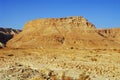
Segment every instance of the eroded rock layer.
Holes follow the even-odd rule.
[[[21,30],[9,28],[0,28],[0,48],[4,47],[6,45],[7,41],[11,39],[12,37],[20,32],[21,32]]]
[[[101,30],[97,30],[94,25],[84,18],[80,16],[81,17],[76,17],[58,18],[53,18],[39,19],[28,22],[24,27],[22,32],[7,43],[7,47],[14,48],[60,48],[83,49],[101,49],[107,48],[109,49],[118,48],[120,47],[119,40],[119,38],[116,42],[117,36],[118,38],[120,35],[120,29],[115,29]],[[117,34],[118,32],[119,34]],[[116,37],[114,37],[115,35]]]

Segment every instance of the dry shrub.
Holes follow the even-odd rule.
[[[51,80],[59,80],[57,75],[53,76],[52,75]]]
[[[78,79],[74,79],[73,77],[67,76],[66,75],[64,71],[62,75],[60,79],[60,77],[57,76],[59,75],[50,76],[50,78],[49,79],[37,76],[32,78],[32,79],[29,80],[91,80],[88,74],[87,76],[86,73],[80,74],[80,75]]]
[[[66,76],[64,71],[61,77],[61,79],[62,80],[86,80],[90,80],[90,79],[89,75],[87,75],[84,73],[79,76],[79,79],[75,79],[69,76]],[[58,78],[58,76],[53,76],[55,77],[50,80],[59,80],[61,80],[59,79]]]
[[[46,80],[38,76],[36,76],[30,79],[31,80]]]
[[[63,72],[62,76],[62,80],[73,80],[73,78],[65,75],[65,72]]]
[[[87,75],[84,73],[80,75],[78,80],[91,80],[89,76],[90,75]]]
[[[95,58],[91,58],[91,61],[97,61],[97,59]]]

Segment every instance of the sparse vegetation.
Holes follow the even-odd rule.
[[[56,76],[58,75],[50,76],[50,78],[49,79],[38,76],[36,76],[30,79],[31,80],[91,80],[88,74],[87,76],[85,73],[81,74],[80,75],[78,79],[73,78],[69,76],[66,76],[65,72],[64,71],[61,77]]]
[[[98,51],[95,50],[91,52],[91,50],[79,50],[73,49],[75,50],[68,49],[62,50],[64,49],[57,50],[59,49],[53,49],[55,50],[49,49],[45,49],[46,53],[45,53],[40,49],[21,49],[17,50],[15,49],[11,50],[7,49],[5,50],[0,50],[0,80],[4,80],[8,79],[13,80],[93,80],[93,78],[97,78],[95,79],[98,80],[100,79],[99,75],[105,76],[105,77],[109,75],[109,78],[113,80],[119,80],[120,76],[120,68],[118,64],[120,60],[119,58],[120,56],[118,50],[115,51],[111,50],[112,51],[106,50],[104,51],[101,49]],[[106,78],[102,79],[105,80],[105,79]],[[112,54],[113,53],[115,54]]]

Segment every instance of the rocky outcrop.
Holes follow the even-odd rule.
[[[106,38],[113,39],[117,41],[120,41],[120,28],[113,28],[109,29],[99,29],[97,30],[99,35],[100,35]]]
[[[0,48],[2,48],[6,46],[4,44],[0,42]]]
[[[14,48],[60,48],[83,49],[89,49],[109,48],[118,48],[118,46],[120,46],[120,44],[117,43],[119,42],[113,42],[114,38],[111,39],[107,38],[112,35],[107,33],[106,34],[106,30],[97,30],[94,25],[84,18],[80,16],[81,17],[76,17],[58,18],[53,18],[39,19],[28,22],[24,27],[22,32],[18,35],[16,36],[7,43],[7,47]],[[118,31],[115,30],[117,33]],[[108,30],[107,30],[108,32],[110,31]],[[114,33],[114,29],[113,32]],[[105,37],[106,35],[107,37]]]
[[[0,47],[3,48],[6,44],[6,42],[12,38],[12,37],[22,31],[20,30],[9,28],[0,28]]]

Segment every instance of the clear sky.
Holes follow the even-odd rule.
[[[27,21],[33,20],[39,18],[53,18],[60,17],[77,16],[82,16],[89,20],[91,22],[98,28],[105,28],[116,27],[120,27],[120,0],[0,0],[0,27],[6,27],[22,29]]]

